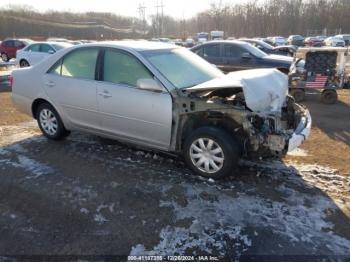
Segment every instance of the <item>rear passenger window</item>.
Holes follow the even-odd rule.
[[[99,49],[95,49],[89,48],[83,48],[85,49],[80,49],[72,52],[68,54],[64,57],[62,62],[60,71],[62,76],[87,79],[94,80],[95,78],[95,71],[97,58]],[[56,67],[55,71],[58,70]]]
[[[109,82],[117,84],[123,84],[131,86],[136,86],[137,80],[142,79],[153,79],[153,76],[148,70],[137,58],[130,54],[123,52],[115,50],[106,50],[104,60],[104,67],[103,80]]]
[[[40,46],[39,44],[34,44],[30,46],[27,48],[27,51],[35,52],[39,52]]]

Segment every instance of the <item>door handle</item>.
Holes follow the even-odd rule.
[[[56,84],[52,81],[50,81],[44,84],[49,87],[54,87],[55,85]]]
[[[108,98],[113,96],[107,91],[105,90],[102,92],[98,94],[104,98]]]

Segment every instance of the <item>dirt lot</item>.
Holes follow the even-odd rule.
[[[350,259],[350,91],[342,91],[339,104],[326,106],[318,102],[316,95],[310,95],[307,105],[311,110],[314,122],[311,138],[292,156],[286,157],[285,161],[265,161],[253,162],[243,160],[233,176],[217,182],[192,176],[179,159],[126,146],[116,142],[74,132],[67,140],[60,142],[48,141],[42,137],[34,122],[17,112],[11,105],[8,92],[0,92],[0,254],[12,255],[47,254],[129,255],[150,254],[164,255],[177,254],[212,254],[228,258],[264,255],[264,258],[284,254],[283,261],[295,260],[294,255],[300,255],[297,261],[311,261],[326,255],[339,260]]]
[[[287,156],[285,160],[289,161],[312,164],[319,164],[337,169],[343,175],[350,176],[350,90],[338,91],[339,97],[339,102],[334,105],[327,105],[320,103],[320,97],[318,93],[308,93],[307,99],[304,103],[309,109],[312,115],[313,121],[313,125],[310,138],[301,146],[301,150],[290,156]],[[10,125],[32,120],[31,118],[17,111],[14,107],[11,100],[11,95],[9,88],[0,88],[0,100],[1,104],[0,117],[0,126],[5,125]]]

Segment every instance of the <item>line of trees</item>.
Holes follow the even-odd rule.
[[[191,28],[190,33],[216,29],[225,31],[227,36],[244,37],[281,35],[287,36],[291,34],[299,34],[306,35],[309,30],[316,30],[320,31],[326,28],[331,30],[340,29],[344,32],[350,32],[350,0],[267,0],[262,3],[256,0],[242,4],[230,5],[220,5],[212,4],[211,9],[198,15],[187,23],[196,26],[195,31]]]
[[[135,38],[168,37],[185,38],[189,36],[194,36],[197,32],[217,30],[225,31],[226,36],[245,37],[299,34],[306,35],[312,30],[319,32],[327,28],[331,32],[335,30],[350,34],[350,0],[267,0],[263,2],[256,0],[250,0],[240,4],[219,4],[213,3],[207,11],[200,13],[189,19],[176,19],[169,16],[160,17],[150,16],[150,21],[146,27],[146,35],[144,35],[144,23],[135,17],[126,17],[109,13],[80,13],[49,11],[42,14],[27,6],[11,6],[0,10],[0,38],[15,36],[20,37],[28,37],[32,36],[41,37],[57,36],[70,38],[91,39],[111,38],[115,39],[122,38]]]

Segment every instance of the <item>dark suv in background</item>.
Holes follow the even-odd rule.
[[[8,62],[11,58],[15,58],[17,50],[19,50],[23,48],[30,43],[30,40],[18,39],[7,39],[3,41],[2,41],[0,45],[0,53],[1,57],[4,62]]]
[[[303,47],[304,45],[304,37],[303,37],[300,35],[290,35],[287,40],[288,44],[291,45],[297,46],[299,47]]]
[[[262,68],[276,68],[284,73],[288,73],[290,67],[293,62],[293,58],[291,57],[276,55],[269,55],[250,44],[246,42],[233,40],[234,41],[224,40],[219,41],[211,41],[190,49],[195,53],[200,56],[226,73],[239,70]]]
[[[262,40],[257,39],[253,39],[243,38],[238,40],[249,43],[258,48],[262,51],[268,54],[282,55],[287,56],[294,56],[294,54],[296,51],[297,50],[295,46],[290,45],[278,46],[275,47],[269,44]]]

